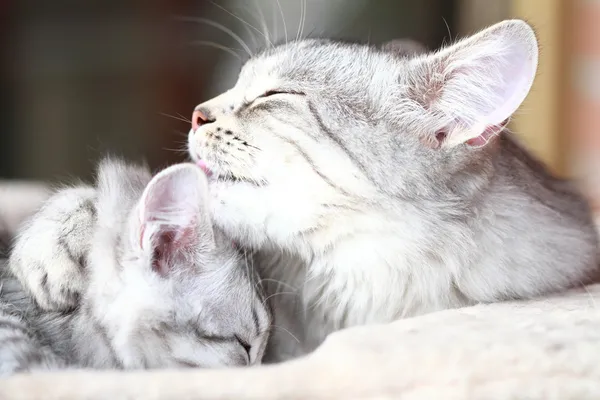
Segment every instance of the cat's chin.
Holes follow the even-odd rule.
[[[224,175],[217,175],[219,176],[211,175],[208,178],[209,184],[211,187],[224,188],[230,188],[240,186],[249,186],[257,188],[265,185],[260,182],[257,182],[253,180],[242,178],[227,174]]]

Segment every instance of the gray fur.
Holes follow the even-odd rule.
[[[270,328],[270,315],[255,273],[249,269],[246,260],[220,232],[212,227],[206,211],[206,181],[201,171],[191,164],[173,166],[152,178],[148,170],[107,159],[100,165],[97,186],[63,189],[49,199],[42,208],[20,231],[10,259],[10,269],[3,263],[1,272],[0,309],[0,374],[44,369],[71,368],[153,368],[210,367],[260,363]]]
[[[324,40],[302,40],[272,48],[247,61],[234,88],[196,107],[208,120],[189,133],[189,148],[192,159],[203,162],[209,171],[214,222],[240,244],[259,250],[261,274],[276,281],[270,290],[294,293],[276,296],[276,324],[288,326],[300,343],[281,332],[273,339],[279,359],[307,352],[323,341],[329,332],[356,324],[380,323],[428,312],[478,303],[533,297],[587,283],[598,273],[599,259],[597,235],[588,204],[571,183],[554,177],[507,132],[500,129],[524,98],[531,85],[537,64],[537,45],[532,29],[521,21],[506,21],[435,53],[406,57],[392,49]],[[228,146],[216,138],[221,130],[230,130],[242,145]],[[484,145],[472,145],[472,140],[485,137]]]

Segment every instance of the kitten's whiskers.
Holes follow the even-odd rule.
[[[283,331],[287,333],[298,343],[300,343],[300,340],[293,334],[287,329],[281,326],[273,324],[271,324],[270,327],[273,328],[281,329]]]
[[[256,39],[255,37],[250,30],[254,31],[261,35],[265,38],[265,40],[269,42],[271,46],[273,45],[269,39],[268,35],[262,32],[257,28],[256,27],[234,13],[228,10],[224,7],[220,5],[213,1],[211,3],[215,6],[244,24],[244,25],[252,35],[253,40],[255,43]]]
[[[163,116],[167,117],[184,122],[190,124],[191,124],[191,120],[185,118],[181,116],[176,116],[165,113],[160,112],[159,114]]]
[[[192,17],[176,16],[175,19],[186,22],[192,22],[203,23],[207,25],[211,26],[229,35],[233,39],[240,44],[250,57],[254,56],[250,48],[241,37],[225,26],[224,25],[208,19],[200,17]],[[211,41],[206,43],[212,43]]]
[[[276,0],[277,5],[281,16],[282,23],[283,23],[285,39],[285,43],[287,44],[288,42],[287,23],[286,25],[285,17],[280,1],[281,0]]]
[[[214,42],[209,41],[197,40],[198,41],[193,41],[189,44],[192,45],[200,45],[212,47],[222,50],[232,55],[236,58],[241,61],[241,56],[234,51],[236,50],[219,44]]]

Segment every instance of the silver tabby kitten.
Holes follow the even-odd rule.
[[[258,250],[255,264],[263,278],[270,280],[276,323],[293,333],[276,334],[270,342],[270,360],[285,359],[311,350],[335,330],[359,324],[380,323],[452,307],[535,296],[581,284],[598,272],[599,256],[596,233],[588,205],[570,183],[554,178],[502,128],[528,94],[537,70],[538,53],[536,37],[525,21],[504,21],[435,53],[401,52],[394,46],[377,47],[324,40],[300,40],[269,49],[247,61],[234,88],[196,107],[189,139],[190,156],[210,173],[211,213],[215,224],[240,245]],[[31,283],[36,295],[56,303],[69,298],[68,291],[59,284],[72,279],[49,279],[45,287]]]
[[[280,359],[311,350],[333,331],[353,325],[386,322],[433,311],[478,303],[537,296],[587,282],[597,273],[600,261],[596,233],[588,205],[570,183],[554,178],[503,128],[528,94],[536,73],[539,52],[533,30],[524,22],[511,19],[433,53],[412,55],[399,54],[392,48],[343,43],[327,40],[304,40],[276,46],[250,59],[243,67],[234,88],[196,107],[189,137],[189,155],[211,173],[210,189],[214,222],[239,244],[262,251],[261,275],[283,282],[287,295],[275,296],[275,322],[293,330],[301,345],[283,336],[274,338]]]
[[[20,232],[10,259],[10,272],[3,265],[0,295],[0,374],[39,369],[70,367],[109,368],[204,367],[253,364],[261,361],[271,324],[270,314],[258,285],[258,279],[231,242],[212,226],[208,211],[207,182],[203,172],[192,164],[175,165],[152,177],[147,169],[106,159],[99,167],[97,188],[80,187],[63,190],[54,195]],[[18,280],[25,282],[26,292]]]

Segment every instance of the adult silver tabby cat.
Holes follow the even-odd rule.
[[[207,209],[207,183],[203,172],[192,164],[177,165],[166,169],[152,178],[148,169],[106,159],[99,167],[97,187],[76,187],[62,190],[49,199],[40,211],[30,219],[19,234],[10,259],[10,270],[4,265],[0,265],[0,375],[21,371],[70,367],[107,368],[205,367],[252,364],[261,361],[271,325],[270,312],[260,291],[256,274],[248,269],[242,256],[219,230],[213,228]]]
[[[280,358],[314,349],[330,332],[353,325],[386,322],[433,311],[477,303],[538,296],[586,282],[598,272],[599,258],[596,232],[587,203],[569,183],[553,177],[503,127],[525,98],[534,80],[539,55],[534,31],[524,22],[510,19],[434,53],[411,56],[401,55],[389,48],[311,39],[287,43],[267,50],[246,62],[233,89],[197,106],[189,136],[189,154],[211,174],[212,213],[216,224],[241,245],[260,250],[262,274],[292,286],[295,295],[276,295],[276,323],[289,326],[300,340],[300,346],[282,336],[275,338]]]

